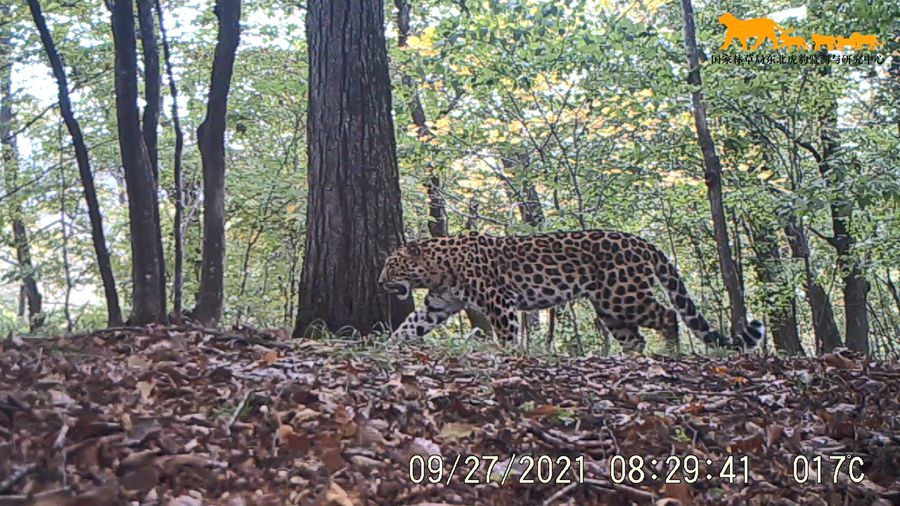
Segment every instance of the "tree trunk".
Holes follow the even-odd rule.
[[[841,337],[835,320],[831,302],[826,291],[816,282],[810,263],[810,252],[806,235],[801,227],[793,218],[785,227],[785,233],[788,238],[793,258],[803,258],[805,267],[806,285],[805,289],[809,303],[812,316],[814,334],[816,345],[816,353],[829,352],[841,345]]]
[[[384,14],[381,0],[309,0],[306,23],[309,54],[308,167],[309,197],[307,211],[307,244],[302,276],[299,310],[294,335],[301,336],[314,321],[319,320],[330,330],[336,331],[349,325],[365,335],[380,323],[398,326],[412,309],[412,299],[401,301],[379,289],[377,279],[386,256],[403,242],[402,213],[391,104],[391,90],[384,36]]]
[[[222,316],[224,291],[225,225],[225,172],[226,168],[225,145],[225,132],[227,120],[227,103],[233,71],[235,56],[240,36],[241,0],[217,0],[215,10],[219,28],[212,69],[206,116],[197,133],[200,147],[203,170],[204,204],[204,221],[202,262],[199,292],[194,316],[203,324],[216,324]]]
[[[153,4],[154,0],[137,0],[139,28],[142,47],[145,93],[145,103],[142,120],[142,132],[148,155],[155,185],[154,190],[158,198],[159,173],[157,131],[159,123],[161,95],[161,82],[159,62],[159,53],[154,22]],[[160,275],[160,295],[162,307],[166,306],[166,274],[165,257],[159,206],[157,205],[154,209],[159,237],[157,238]]]
[[[440,177],[433,170],[433,166],[428,165],[429,179],[427,187],[429,214],[428,228],[431,237],[443,237],[449,235],[449,226],[447,217],[445,201],[442,194]],[[395,0],[395,5],[397,9],[398,45],[401,49],[407,47],[407,40],[409,35],[410,17],[410,6],[408,0]],[[418,90],[413,90],[412,96],[407,104],[413,123],[417,128],[419,136],[430,134],[427,124],[425,111],[418,94]],[[474,310],[466,308],[465,312],[472,328],[479,328],[488,336],[493,335],[488,318]],[[414,84],[412,78],[403,72],[401,79],[405,87],[413,88]]]
[[[38,0],[28,0],[28,4],[53,71],[58,87],[58,100],[61,114],[72,139],[91,226],[92,240],[103,285],[107,309],[107,326],[122,325],[122,316],[109,254],[106,243],[98,200],[89,161],[88,152],[80,126],[74,116],[69,95],[67,79],[61,60],[49,31]]]
[[[183,220],[184,208],[182,156],[183,154],[184,138],[178,110],[178,93],[171,61],[170,49],[163,21],[163,14],[159,0],[155,0],[155,7],[158,20],[170,93],[172,100],[171,112],[175,137],[173,170],[175,189],[174,187],[175,212],[173,228],[174,240],[173,310],[177,318],[181,316],[183,309],[183,286],[184,282],[183,265]]]
[[[156,36],[153,11],[153,0],[137,0],[139,28],[142,48],[145,94],[145,104],[142,119],[142,132],[154,177],[158,182],[158,162],[157,129],[159,122],[161,91],[161,82],[159,60],[159,54]]]
[[[0,159],[4,176],[4,182],[8,190],[17,186],[18,170],[18,154],[16,134],[12,124],[14,115],[12,107],[12,48],[7,25],[0,24]],[[43,325],[42,298],[35,277],[26,225],[23,218],[22,199],[13,196],[9,201],[8,211],[12,222],[13,246],[15,250],[18,270],[17,277],[22,285],[22,291],[27,302],[28,311],[29,331],[33,332]],[[9,5],[0,7],[0,18],[9,19]]]
[[[696,41],[693,8],[690,0],[681,0],[684,15],[685,49],[689,67],[688,82],[691,89],[691,96],[698,142],[702,150],[705,170],[704,174],[713,222],[721,273],[728,293],[730,303],[731,335],[738,336],[746,324],[746,311],[740,282],[730,249],[722,195],[722,170],[708,126],[701,81],[700,66]]]
[[[427,186],[427,192],[429,200],[429,218],[428,227],[431,237],[441,237],[449,235],[446,208],[441,192],[441,184],[440,177],[433,172],[433,167],[430,163],[428,167],[429,179]],[[412,79],[407,73],[401,73],[401,80],[404,86],[413,90],[407,106],[413,123],[416,127],[420,137],[432,135],[426,123],[426,114]],[[395,0],[395,5],[397,9],[398,45],[400,49],[406,49],[410,25],[410,6],[408,0]]]
[[[777,350],[791,354],[804,354],[798,331],[796,317],[796,298],[793,292],[793,287],[786,284],[780,275],[781,258],[776,237],[776,229],[769,226],[755,226],[751,224],[746,226],[753,240],[751,244],[755,254],[752,262],[756,269],[758,279],[762,283],[767,299],[775,304],[771,309],[768,323],[772,330],[772,336],[774,345]]]
[[[73,285],[71,263],[69,259],[69,239],[67,217],[67,208],[66,193],[70,187],[66,178],[65,161],[65,152],[63,142],[62,124],[60,124],[58,130],[59,153],[60,157],[59,162],[59,173],[60,177],[59,196],[61,239],[61,249],[65,283],[63,307],[63,311],[66,324],[66,332],[71,333],[74,328],[74,323],[71,312],[70,304]]]
[[[161,248],[159,244],[160,230],[156,184],[141,129],[137,101],[138,95],[134,5],[130,0],[117,0],[112,7],[111,19],[115,49],[115,77],[116,107],[119,143],[129,203],[129,221],[131,237],[132,261],[133,300],[131,322],[138,325],[166,321],[165,300],[160,297],[163,289]]]
[[[833,235],[829,242],[835,249],[837,256],[837,264],[843,280],[843,296],[845,308],[846,332],[846,346],[852,350],[864,353],[869,353],[867,295],[869,286],[863,275],[859,262],[853,256],[852,248],[855,243],[855,237],[849,232],[853,209],[853,195],[848,192],[845,183],[846,162],[839,160],[840,154],[839,134],[837,127],[837,103],[835,99],[829,99],[823,108],[820,118],[820,138],[822,149],[822,154],[818,164],[818,170],[826,185],[832,191],[833,196],[829,206],[832,224]],[[830,67],[826,66],[819,71],[826,75],[830,72]]]

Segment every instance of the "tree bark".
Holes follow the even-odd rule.
[[[157,130],[159,122],[161,94],[161,82],[159,60],[159,53],[155,29],[153,0],[137,0],[139,29],[142,48],[142,56],[144,75],[144,84],[145,104],[142,117],[142,132],[154,177],[158,182],[158,153]]]
[[[60,157],[59,162],[59,173],[60,177],[59,196],[61,239],[61,249],[65,283],[63,306],[63,311],[66,324],[66,332],[71,333],[74,328],[74,322],[72,317],[70,304],[73,287],[73,281],[71,271],[71,263],[69,259],[69,239],[67,217],[67,206],[66,195],[69,185],[66,177],[65,162],[65,155],[63,141],[62,123],[60,124],[58,130],[59,153]]]
[[[846,163],[840,160],[839,132],[837,126],[837,101],[832,98],[827,101],[820,117],[820,137],[822,153],[818,165],[818,170],[826,185],[834,193],[829,205],[832,224],[833,235],[828,242],[834,247],[837,257],[837,265],[842,276],[846,326],[845,335],[847,348],[863,353],[869,353],[869,333],[867,297],[869,285],[864,277],[859,263],[853,256],[852,248],[856,241],[849,229],[853,211],[853,195],[848,192],[845,182],[846,170]],[[831,72],[829,65],[819,71],[826,75]]]
[[[307,242],[295,336],[304,335],[308,327],[317,319],[333,332],[349,326],[366,335],[380,324],[399,325],[412,309],[412,299],[402,301],[386,293],[378,286],[377,279],[386,256],[403,242],[402,213],[391,101],[391,90],[384,36],[384,16],[382,0],[309,0],[306,21],[309,57],[308,164],[309,197],[307,211]]]
[[[713,222],[721,273],[730,300],[731,335],[738,336],[746,324],[746,310],[738,274],[732,257],[724,211],[722,191],[722,170],[708,126],[705,105],[703,97],[699,58],[696,42],[694,16],[691,0],[681,0],[684,15],[685,51],[689,67],[688,82],[691,89],[691,97],[698,140],[703,156],[705,169],[704,174]]]
[[[154,190],[158,196],[159,175],[157,131],[159,123],[161,96],[161,80],[159,62],[159,52],[154,23],[153,0],[137,0],[139,28],[142,47],[145,93],[145,103],[142,119],[142,132],[148,155],[155,185]],[[165,257],[159,206],[154,208],[156,222],[161,225],[157,228],[159,235],[157,239],[160,276],[160,295],[162,307],[166,306],[166,274]]]
[[[163,288],[161,248],[159,242],[160,230],[156,184],[140,125],[140,117],[137,104],[138,95],[136,45],[133,2],[129,0],[116,0],[112,7],[111,21],[115,48],[115,76],[116,108],[119,142],[129,203],[129,222],[131,237],[132,261],[133,303],[130,321],[136,325],[166,321],[165,300],[160,298]]]
[[[100,209],[89,161],[88,152],[80,126],[73,113],[68,88],[66,73],[48,28],[38,0],[28,0],[28,4],[44,48],[50,62],[58,87],[58,100],[61,114],[72,139],[91,226],[92,241],[103,286],[107,309],[107,326],[121,326],[122,316],[109,253],[107,248]]]
[[[18,154],[16,134],[12,124],[14,116],[12,105],[12,49],[8,24],[4,25],[0,24],[0,157],[6,188],[11,189],[17,186],[18,172]],[[10,199],[8,209],[12,224],[13,244],[15,250],[18,270],[18,279],[22,284],[22,291],[27,302],[28,312],[29,331],[33,332],[43,325],[42,298],[35,277],[26,225],[23,218],[22,199],[15,197]],[[7,4],[0,8],[0,18],[9,19],[10,9]]]
[[[175,212],[173,229],[174,239],[173,311],[178,318],[183,312],[183,288],[184,280],[183,265],[184,247],[183,230],[184,196],[182,160],[184,141],[178,109],[178,93],[171,61],[170,49],[163,19],[163,14],[159,0],[155,0],[155,7],[158,20],[170,93],[172,100],[171,112],[175,139],[173,170],[175,188],[174,189]]]
[[[826,291],[817,283],[810,264],[810,251],[807,239],[802,227],[792,218],[785,228],[785,232],[794,258],[802,258],[804,262],[806,281],[805,289],[809,303],[812,316],[813,327],[817,353],[831,351],[835,348],[841,346],[841,338],[839,330],[834,318],[832,304]]]
[[[235,56],[240,36],[241,0],[217,0],[215,11],[218,21],[218,34],[212,69],[206,116],[197,132],[203,167],[204,207],[204,220],[202,261],[199,292],[194,316],[203,324],[216,324],[222,316],[224,293],[225,224],[225,132],[227,121],[227,103],[233,71]]]

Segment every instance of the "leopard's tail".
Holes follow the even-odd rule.
[[[753,349],[762,341],[765,335],[765,326],[760,320],[751,320],[740,334],[729,339],[711,327],[688,294],[686,288],[675,267],[668,260],[663,252],[655,248],[653,262],[655,275],[665,290],[671,302],[689,328],[706,343],[717,346],[732,346],[742,349]]]

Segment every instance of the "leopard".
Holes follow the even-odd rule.
[[[519,334],[519,312],[547,309],[578,299],[588,299],[602,322],[625,352],[642,353],[647,342],[640,328],[652,329],[661,333],[668,347],[677,346],[680,316],[690,330],[709,346],[729,349],[752,350],[764,339],[766,326],[759,320],[751,320],[737,336],[727,337],[712,327],[693,301],[675,267],[658,247],[636,235],[612,229],[552,232],[529,235],[496,236],[474,232],[462,235],[438,237],[408,242],[387,255],[378,282],[384,291],[401,300],[407,300],[415,289],[427,289],[423,305],[410,314],[391,334],[390,341],[419,340],[462,309],[475,310],[487,316],[495,339],[502,343],[516,340]],[[654,297],[654,287],[658,282],[675,309],[666,306]]]

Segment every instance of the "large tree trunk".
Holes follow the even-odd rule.
[[[173,228],[174,240],[173,310],[177,318],[180,318],[183,308],[183,286],[184,282],[183,265],[183,220],[184,208],[182,156],[183,152],[184,140],[178,109],[178,93],[171,61],[170,49],[163,19],[163,14],[159,0],[155,0],[155,8],[159,24],[166,70],[170,93],[172,100],[171,111],[175,140],[173,170],[175,188],[173,197],[175,206],[175,212]]]
[[[748,228],[753,239],[751,244],[755,254],[752,262],[755,266],[758,277],[763,286],[767,299],[775,304],[771,309],[768,323],[772,330],[772,337],[776,349],[790,354],[800,354],[804,353],[797,326],[796,314],[797,306],[792,286],[785,283],[780,273],[781,258],[776,237],[776,229],[770,226],[755,226],[751,224]]]
[[[115,76],[116,108],[120,151],[125,174],[126,190],[128,194],[132,257],[133,302],[131,317],[132,324],[141,324],[166,321],[165,300],[160,297],[163,290],[161,248],[159,242],[160,230],[156,184],[140,125],[140,116],[137,104],[138,93],[134,6],[131,0],[117,0],[112,7],[111,21],[115,48]]]
[[[846,346],[852,350],[864,353],[869,353],[867,295],[869,286],[863,275],[859,262],[853,256],[852,248],[856,238],[849,232],[853,209],[853,195],[849,193],[844,182],[846,174],[846,162],[840,160],[840,148],[837,124],[837,103],[835,99],[828,99],[820,117],[820,137],[822,152],[818,165],[818,170],[826,185],[834,194],[830,203],[830,211],[833,234],[829,241],[834,248],[837,256],[837,264],[843,280],[843,296],[845,308],[846,332]],[[830,71],[830,67],[826,66],[820,71],[827,75]]]
[[[161,80],[159,62],[159,53],[155,29],[153,7],[154,0],[137,0],[139,28],[142,47],[145,93],[145,103],[142,119],[142,131],[155,184],[155,191],[158,197],[159,176],[157,130],[159,122],[161,95]],[[160,274],[160,293],[161,303],[165,308],[166,302],[166,267],[159,206],[154,208],[156,222],[161,225],[157,228],[159,235],[157,239]]]
[[[685,50],[689,66],[688,83],[691,89],[691,97],[698,140],[703,156],[705,170],[704,174],[713,222],[721,273],[730,300],[731,336],[738,336],[746,324],[746,311],[739,277],[732,257],[724,212],[722,192],[722,170],[708,126],[701,81],[700,66],[696,41],[693,8],[690,0],[682,0],[685,37]]]
[[[230,88],[235,56],[240,36],[241,0],[218,0],[215,9],[219,28],[212,69],[206,116],[198,131],[203,170],[204,204],[204,223],[202,261],[199,292],[194,316],[203,324],[214,324],[221,318],[224,294],[225,222],[225,174],[226,164],[224,139],[227,120],[227,101]]]
[[[308,168],[309,191],[306,252],[302,276],[299,310],[294,335],[301,336],[314,321],[319,320],[330,330],[336,331],[349,325],[362,333],[368,333],[380,323],[399,325],[412,309],[412,299],[401,301],[379,289],[377,279],[386,256],[403,242],[402,213],[391,104],[391,91],[384,36],[384,16],[382,0],[309,0],[306,22],[309,53]]]
[[[9,192],[18,185],[18,156],[17,141],[13,126],[12,91],[12,47],[8,30],[11,24],[0,24],[0,157],[6,187]],[[13,241],[18,267],[18,279],[22,284],[22,290],[27,302],[29,327],[30,333],[43,326],[42,297],[35,279],[29,241],[20,198],[11,195],[8,210],[12,223]],[[10,10],[8,4],[0,7],[0,19],[8,20]]]
[[[58,100],[61,114],[72,139],[91,226],[92,240],[102,281],[107,308],[107,326],[115,326],[122,324],[122,316],[109,254],[106,243],[100,209],[89,161],[88,152],[80,126],[74,116],[69,95],[66,73],[48,28],[38,0],[28,0],[29,7],[58,85]]]

